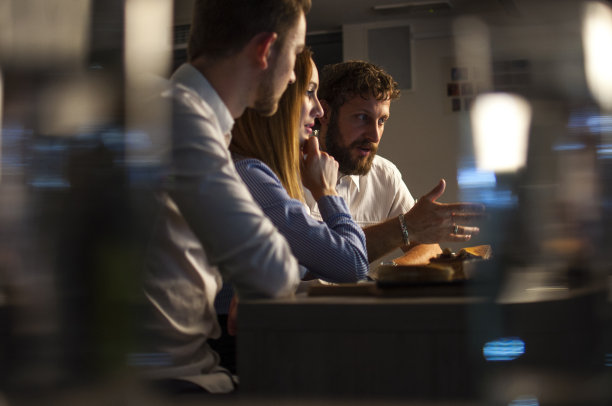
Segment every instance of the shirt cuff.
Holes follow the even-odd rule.
[[[350,217],[350,213],[346,204],[346,203],[342,197],[335,195],[326,195],[319,199],[317,203],[319,210],[320,214],[324,221],[330,219],[330,217],[336,216],[339,214],[344,214]]]

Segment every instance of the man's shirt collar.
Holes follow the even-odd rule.
[[[186,63],[178,68],[172,76],[172,81],[183,85],[195,91],[213,110],[217,118],[222,131],[225,134],[230,132],[234,122],[234,120],[228,108],[210,83],[201,72],[196,69],[193,65]]]
[[[357,191],[359,192],[359,187],[360,183],[359,181],[360,175],[347,175],[340,173],[338,174],[340,175],[338,178],[338,183],[345,177],[349,179],[351,183],[355,185]]]

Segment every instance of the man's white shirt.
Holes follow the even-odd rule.
[[[191,381],[213,392],[225,392],[234,389],[226,371],[219,367],[219,360],[206,343],[207,339],[219,337],[220,331],[213,302],[223,280],[231,281],[242,299],[288,295],[294,292],[299,282],[298,264],[286,240],[264,214],[237,173],[228,150],[230,130],[234,122],[228,109],[208,81],[191,65],[185,64],[173,74],[171,87],[163,93],[163,98],[171,103],[174,117],[172,129],[170,163],[165,179],[163,191],[159,193],[160,210],[151,244],[148,254],[144,285],[145,294],[154,316],[147,326],[147,335],[151,340],[152,350],[166,361],[148,369],[150,378],[178,378]]]
[[[373,225],[406,212],[414,205],[415,201],[402,179],[401,173],[393,163],[383,157],[375,155],[371,169],[366,175],[339,175],[336,189],[339,195],[343,197],[355,222],[362,227]],[[313,217],[320,219],[320,214],[317,205],[309,191],[305,190],[306,202]]]
[[[339,175],[336,189],[339,195],[344,199],[355,222],[363,228],[396,217],[412,208],[415,201],[404,182],[401,174],[397,167],[390,161],[376,154],[373,160],[371,170],[365,175]],[[320,220],[321,216],[316,203],[311,193],[304,187],[305,200],[313,217]]]

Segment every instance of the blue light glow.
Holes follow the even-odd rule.
[[[65,179],[58,176],[40,176],[28,182],[29,185],[35,188],[46,189],[66,189],[70,187],[70,183]]]
[[[607,367],[612,367],[612,353],[607,353],[609,354],[605,354],[605,364],[603,364]]]
[[[539,406],[539,403],[537,398],[530,396],[523,396],[525,397],[520,397],[514,400],[509,403],[509,406]]]
[[[597,153],[601,158],[603,158],[607,159],[612,158],[612,145],[608,144],[603,144],[598,146]]]
[[[171,365],[171,359],[169,354],[159,353],[132,353],[127,355],[127,361],[128,365],[133,366],[166,366]]]
[[[612,117],[607,115],[593,115],[586,120],[586,123],[592,133],[610,132],[612,129]]]
[[[604,132],[608,132],[612,131],[612,116],[610,115],[601,114],[599,111],[579,111],[573,112],[568,124],[568,128],[575,128],[580,130],[588,128],[588,131],[592,134],[598,134]]]
[[[125,143],[127,148],[134,149],[134,150],[145,149],[150,148],[152,145],[151,140],[149,136],[146,132],[142,131],[130,131],[126,133]]]
[[[519,338],[509,337],[511,338],[502,338],[488,342],[483,346],[483,355],[487,361],[511,361],[523,355],[525,351],[525,343]]]
[[[494,172],[490,171],[480,171],[476,169],[472,168],[459,168],[458,171],[457,180],[460,187],[465,188],[488,187],[495,187],[496,183],[496,178]]]
[[[576,143],[572,144],[563,144],[555,145],[552,150],[559,151],[568,151],[581,150],[585,148],[584,144],[579,143]]]

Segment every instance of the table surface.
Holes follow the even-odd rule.
[[[497,380],[519,368],[549,368],[559,371],[573,371],[604,360],[603,347],[599,345],[601,330],[594,308],[600,304],[601,296],[588,289],[557,292],[553,295],[533,302],[506,299],[502,302],[481,296],[462,295],[414,296],[379,297],[367,296],[308,296],[303,293],[289,299],[246,301],[239,306],[238,367],[242,390],[246,393],[272,395],[379,397],[441,401],[450,399],[471,401],[480,399],[484,390],[498,384]],[[488,363],[483,356],[483,347],[488,341],[509,336],[523,339],[529,351],[518,361],[504,365]]]

